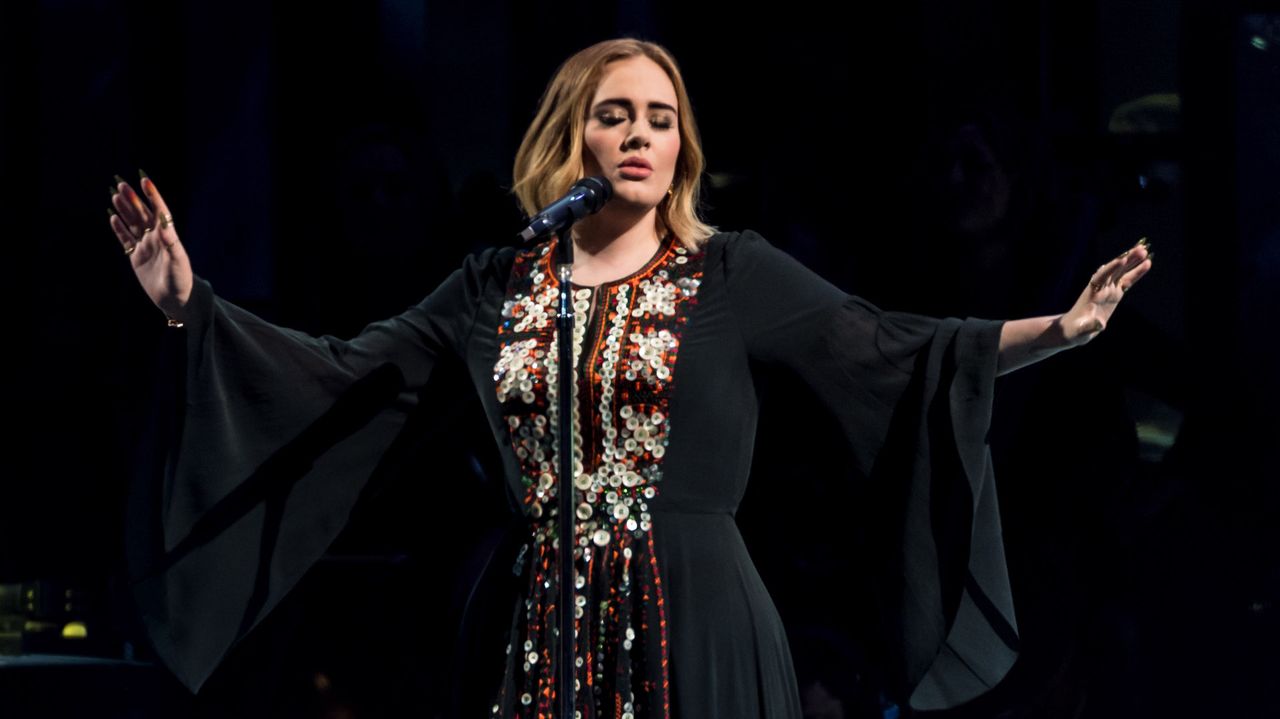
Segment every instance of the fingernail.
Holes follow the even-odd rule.
[[[107,208],[107,210],[109,218],[111,217],[115,217],[117,214],[114,210],[113,208]]]
[[[125,183],[125,181],[122,177],[117,174],[113,176],[116,181],[118,184],[123,183]]]
[[[1144,247],[1149,248],[1151,246],[1147,238],[1143,236],[1138,242],[1138,244]]]
[[[151,194],[153,190],[153,186],[148,175],[141,169],[139,169],[140,181],[143,188],[148,194]]]
[[[117,187],[114,186],[110,188],[110,194],[113,199],[119,192],[117,188]]]
[[[1149,254],[1147,259],[1150,260],[1154,258],[1155,254],[1154,252],[1149,253]]]

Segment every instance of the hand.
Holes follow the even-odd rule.
[[[1066,341],[1072,347],[1086,344],[1105,329],[1112,314],[1125,293],[1135,285],[1152,267],[1153,257],[1149,244],[1144,237],[1135,246],[1109,262],[1099,267],[1075,304],[1059,321]]]
[[[167,205],[150,179],[140,171],[142,177],[140,185],[149,203],[144,202],[128,183],[117,175],[113,194],[109,222],[130,260],[141,286],[156,306],[172,320],[182,321],[184,308],[190,297],[193,286],[193,272],[186,252],[180,242]]]

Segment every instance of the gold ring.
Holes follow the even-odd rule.
[[[124,254],[127,256],[131,255],[137,248],[137,243],[135,243],[124,250]]]
[[[160,226],[163,228],[167,228],[173,224],[173,219],[172,214],[166,213],[161,217],[161,222]]]

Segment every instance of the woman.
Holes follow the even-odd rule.
[[[780,364],[796,372],[823,399],[854,450],[855,473],[884,483],[892,525],[877,590],[895,654],[895,686],[916,708],[946,708],[974,698],[1003,677],[1016,657],[1016,633],[985,436],[995,376],[1089,341],[1104,328],[1121,297],[1152,265],[1143,243],[1100,267],[1073,307],[1061,315],[1006,321],[940,319],[884,311],[831,285],[752,232],[717,233],[695,214],[704,159],[681,75],[667,51],[651,43],[621,38],[586,48],[560,66],[516,157],[514,189],[530,215],[586,175],[604,175],[616,188],[609,204],[575,226],[575,484],[580,490],[575,537],[579,700],[582,716],[798,717],[799,697],[783,627],[732,518],[745,487],[758,415],[751,363]],[[501,450],[512,512],[522,518],[522,595],[512,611],[504,672],[490,681],[492,716],[551,716],[554,698],[555,517],[557,436],[553,239],[526,249],[490,249],[476,254],[418,305],[345,341],[278,328],[214,296],[209,283],[193,275],[162,196],[144,177],[141,197],[121,182],[111,223],[150,298],[187,337],[187,403],[164,504],[165,541],[137,582],[137,597],[157,651],[193,690],[325,549],[414,407],[433,366],[448,354],[464,361]]]

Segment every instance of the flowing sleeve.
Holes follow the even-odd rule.
[[[136,483],[129,517],[129,573],[141,626],[159,657],[191,691],[199,689],[233,646],[269,613],[334,541],[370,479],[392,469],[395,450],[410,441],[420,392],[439,363],[461,355],[485,292],[501,280],[498,258],[504,251],[493,248],[472,256],[420,302],[395,317],[367,325],[355,338],[316,337],[272,324],[215,295],[209,281],[197,276],[183,328],[172,332],[178,375],[174,404],[157,411],[176,418],[163,461],[146,482]]]
[[[724,247],[725,279],[748,352],[757,361],[786,366],[798,374],[836,418],[852,452],[853,474],[870,480],[873,524],[873,580],[892,663],[888,673],[892,690],[916,709],[945,709],[962,704],[989,690],[1007,674],[1018,654],[1018,636],[1005,558],[988,440],[1001,321],[931,317],[882,310],[861,298],[845,293],[755,233],[748,231],[730,237]]]

